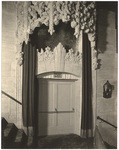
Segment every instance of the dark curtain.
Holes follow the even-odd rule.
[[[26,45],[24,41],[23,48],[24,55],[23,72],[23,82],[22,86],[23,84],[22,91],[22,110],[23,120],[23,124],[25,127],[32,126],[33,126],[34,122],[34,99],[35,93],[34,95],[35,89],[35,65],[36,55],[36,51],[35,46],[32,46],[32,45],[29,41]]]
[[[92,120],[93,122],[92,117],[92,81],[91,60],[91,47],[89,39],[88,41],[88,36],[87,34],[83,34],[83,50],[82,67],[82,117],[81,126],[82,136],[87,137],[93,136],[92,135]]]

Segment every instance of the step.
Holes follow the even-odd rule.
[[[26,134],[25,134],[23,129],[19,129],[17,132],[14,142],[14,148],[26,148],[27,142],[27,138]]]
[[[3,149],[4,147],[3,136],[4,132],[3,134],[5,127],[6,129],[6,127],[8,123],[4,117],[1,117],[1,133],[2,131],[1,137],[2,141],[0,142],[2,142],[1,146],[2,146]]]
[[[3,131],[6,127],[8,123],[4,117],[1,118],[2,125],[2,129]]]
[[[8,123],[6,127],[3,132],[3,144],[5,148],[11,148],[13,146],[13,142],[14,140],[18,129],[17,128],[13,123]]]

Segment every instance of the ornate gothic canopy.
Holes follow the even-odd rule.
[[[83,2],[75,1],[57,1],[59,2],[53,1],[46,2],[44,1],[33,1],[31,2],[18,2],[18,6],[17,4],[18,10],[18,19],[19,25],[23,22],[24,25],[22,26],[25,28],[25,32],[28,34],[32,34],[32,33],[36,27],[40,27],[43,23],[44,24],[49,27],[49,30],[48,30],[51,35],[55,32],[54,27],[56,25],[58,25],[59,21],[62,20],[62,22],[66,22],[70,21],[71,25],[71,27],[75,29],[75,31],[74,35],[75,35],[77,39],[80,33],[80,30],[82,30],[86,33],[90,33],[95,34],[96,28],[96,13],[95,2],[89,2],[81,1]],[[23,19],[24,17],[24,21]]]
[[[71,21],[71,27],[74,28],[75,28],[75,36],[78,37],[80,29],[81,30],[83,30],[87,33],[94,33],[95,31],[95,26],[96,14],[95,3],[93,2],[78,2],[80,1],[75,2],[71,1],[55,2],[47,2],[41,1],[43,2],[31,2],[29,3],[28,14],[28,18],[29,24],[28,29],[32,31],[33,31],[36,26],[40,27],[41,24],[46,24],[44,25],[49,26],[49,31],[51,35],[55,32],[54,29],[54,25],[58,25],[60,19],[63,22]]]
[[[50,2],[42,1],[34,1],[20,2],[21,1],[17,2],[17,23],[18,27],[17,32],[18,45],[17,47],[18,51],[21,51],[21,47],[24,40],[27,44],[27,42],[29,38],[29,34],[32,34],[34,30],[36,27],[40,27],[43,23],[44,24],[49,28],[48,32],[52,35],[55,32],[54,27],[54,26],[58,25],[60,20],[63,22],[70,22],[71,26],[71,27],[75,29],[74,35],[78,38],[80,34],[80,31],[83,30],[83,32],[88,33],[89,39],[91,42],[91,46],[95,51],[95,43],[96,23],[96,9],[95,2],[83,1],[79,2],[81,1],[48,1]]]

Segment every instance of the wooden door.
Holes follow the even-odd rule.
[[[61,134],[65,134],[74,133],[75,121],[75,107],[74,101],[75,103],[74,94],[74,81],[72,80],[46,80],[48,79],[43,80],[39,79],[38,82],[38,105],[38,136],[49,135]]]

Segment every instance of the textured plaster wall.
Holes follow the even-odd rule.
[[[16,50],[16,40],[17,22],[17,11],[14,2],[2,2],[2,43],[1,62],[1,90],[8,94],[14,98],[16,99],[17,98],[16,85],[17,87],[16,80],[16,62],[15,60],[17,48]],[[8,122],[12,122],[16,124],[17,126],[18,114],[17,109],[19,104],[18,104],[3,94],[1,96],[1,116],[6,118]]]
[[[116,42],[116,32],[117,32],[115,28],[115,13],[110,11],[108,11],[100,10],[99,14],[98,15],[98,41],[97,46],[99,51],[103,52],[99,54],[98,59],[101,59],[101,67],[98,71],[97,69],[97,116],[99,116],[109,122],[117,126],[117,56],[116,49],[117,51]],[[110,126],[105,123],[98,123],[101,121],[97,121],[98,126],[102,136],[105,141],[112,145],[116,146],[117,141],[115,140],[117,139],[116,136],[117,131],[115,131],[113,127]],[[103,88],[104,82],[105,84],[108,79],[113,86],[114,84],[114,89],[112,95],[112,97],[108,99],[103,98]]]

